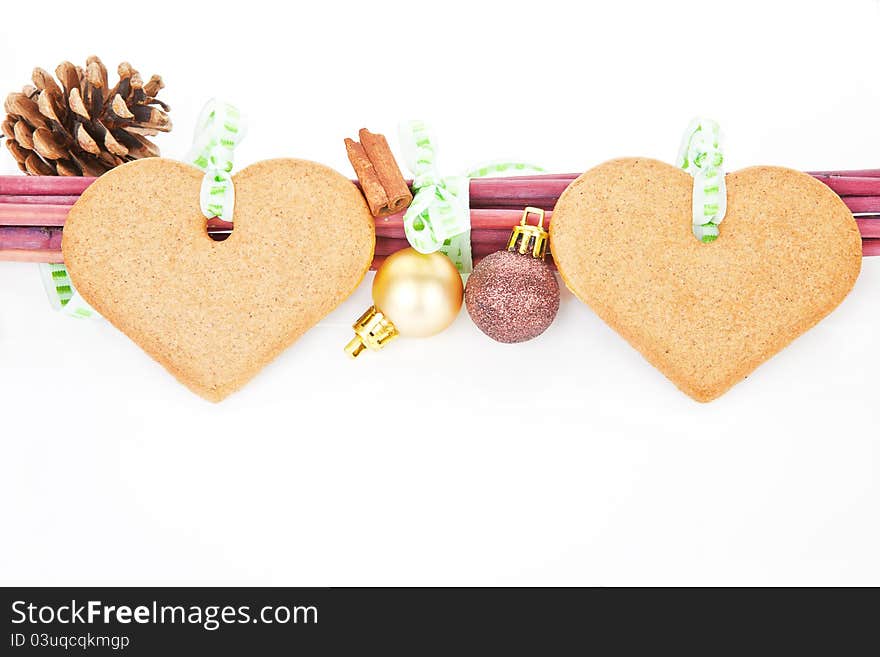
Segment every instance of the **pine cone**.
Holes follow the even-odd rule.
[[[36,67],[32,77],[35,86],[26,86],[21,93],[9,93],[4,106],[8,115],[1,125],[7,147],[24,173],[35,175],[98,176],[110,169],[131,160],[159,155],[159,149],[145,137],[172,130],[167,112],[170,107],[154,97],[164,86],[161,77],[153,75],[145,84],[138,72],[125,62],[118,66],[119,81],[113,89],[109,88],[107,70],[98,57],[88,57],[85,70],[65,61],[57,67],[55,73],[61,85],[45,70]]]

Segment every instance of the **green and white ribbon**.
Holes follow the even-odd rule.
[[[421,253],[432,253],[439,250],[447,254],[461,272],[469,272],[472,268],[470,241],[469,187],[467,178],[460,176],[441,177],[436,168],[435,157],[436,153],[428,126],[422,121],[409,121],[400,123],[399,134],[405,162],[414,175],[413,186],[414,198],[403,218],[406,237],[412,247]]]
[[[684,135],[677,160],[677,165],[693,176],[692,214],[694,235],[704,243],[712,242],[719,237],[719,225],[725,216],[727,196],[724,172],[722,167],[724,162],[719,125],[714,120],[698,118],[691,121]]]
[[[425,122],[413,120],[400,123],[399,136],[405,162],[414,176],[412,188],[414,193],[413,201],[405,213],[403,221],[407,240],[414,249],[422,253],[442,252],[450,258],[461,273],[468,273],[473,269],[470,234],[469,179],[475,177],[527,175],[545,170],[533,165],[515,162],[497,162],[475,168],[463,176],[439,176],[435,160],[436,150],[429,127]]]
[[[50,302],[54,309],[62,312],[71,317],[82,319],[99,318],[101,317],[79,294],[74,288],[66,268],[63,264],[54,264],[40,263],[39,268],[43,284]]]
[[[233,167],[233,151],[246,135],[246,120],[235,106],[218,99],[211,99],[204,107],[197,121],[193,144],[185,160],[205,171],[200,193],[200,208],[206,218],[219,218],[224,221],[232,222],[235,197],[231,174]]]
[[[546,173],[546,169],[537,165],[529,163],[516,161],[504,161],[500,160],[486,163],[478,166],[469,171],[466,175],[469,178],[498,177],[505,177],[526,176],[532,174],[541,174]]]

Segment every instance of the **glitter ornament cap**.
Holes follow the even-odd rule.
[[[507,246],[508,251],[518,250],[520,254],[525,254],[530,251],[533,257],[543,259],[545,258],[549,235],[543,225],[545,216],[544,210],[532,207],[526,207],[519,225],[514,227]],[[530,213],[539,216],[539,221],[537,225],[527,224]]]

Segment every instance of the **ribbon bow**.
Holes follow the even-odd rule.
[[[680,168],[694,176],[692,205],[693,234],[704,243],[713,242],[719,235],[719,225],[725,216],[727,196],[725,178],[722,167],[724,158],[721,143],[720,127],[716,121],[703,118],[698,118],[691,121],[685,133],[679,152],[677,163]]]
[[[414,176],[413,184],[414,198],[403,218],[405,233],[408,241],[413,248],[422,253],[442,252],[450,258],[462,274],[472,271],[472,259],[470,239],[469,178],[498,175],[525,174],[545,171],[541,167],[521,162],[504,162],[488,164],[477,168],[462,176],[439,176],[435,162],[436,151],[428,125],[422,121],[406,121],[399,125],[400,140],[405,162]]]

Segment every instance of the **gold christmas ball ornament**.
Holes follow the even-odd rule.
[[[387,258],[375,275],[372,290],[374,304],[353,325],[355,336],[344,349],[354,358],[367,349],[378,351],[398,335],[409,337],[428,337],[441,332],[455,320],[461,308],[463,297],[463,288],[461,276],[450,259],[442,253],[423,254],[410,247],[397,252]]]
[[[422,254],[410,247],[392,254],[376,273],[372,289],[374,304],[389,318],[401,335],[409,337],[427,337],[443,331],[454,321],[462,305],[463,289],[461,276],[449,258],[442,253]]]

